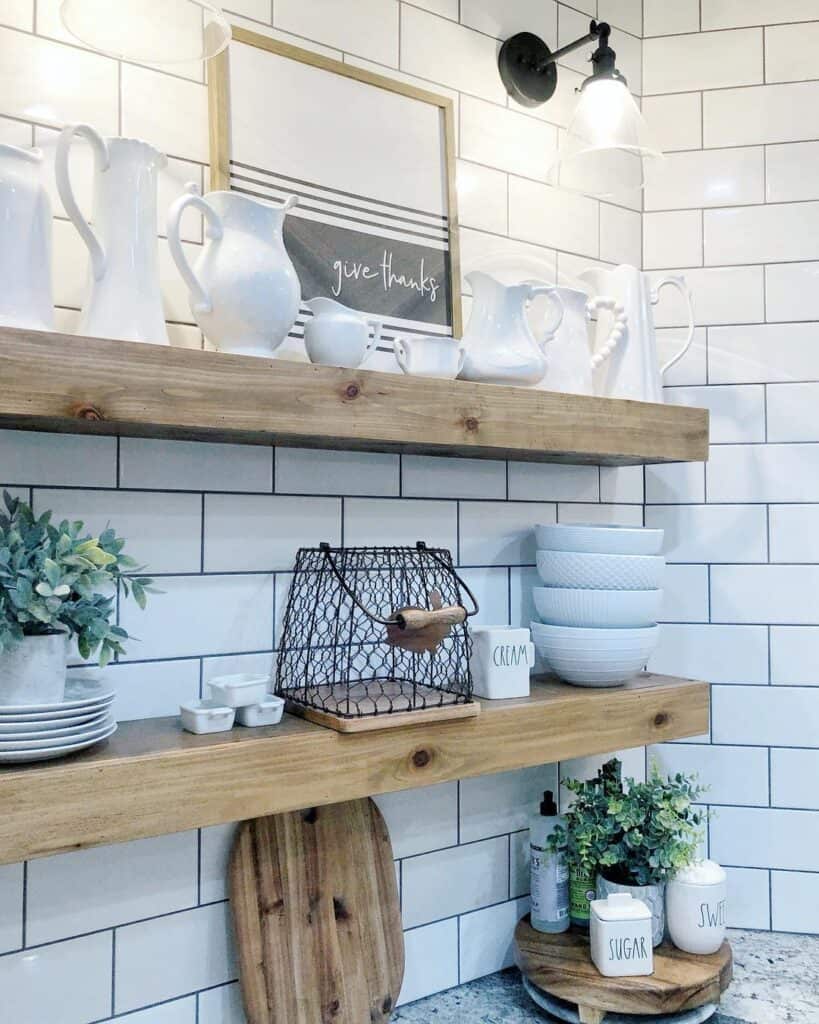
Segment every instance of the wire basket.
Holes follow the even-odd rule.
[[[476,715],[480,706],[472,701],[472,680],[469,665],[471,642],[465,621],[479,610],[472,593],[454,570],[449,550],[429,548],[419,541],[415,546],[331,548],[328,544],[298,550],[277,662],[277,694],[289,700],[288,710],[343,732],[403,724],[407,715],[434,714],[439,718]],[[471,610],[467,611],[462,593],[471,601]]]

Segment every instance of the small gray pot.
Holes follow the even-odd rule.
[[[652,932],[653,946],[658,946],[662,943],[665,931],[665,883],[641,886],[635,885],[625,885],[608,880],[602,875],[598,873],[596,880],[596,892],[598,900],[606,898],[612,893],[629,893],[634,898],[642,901],[650,908],[652,915]]]
[[[34,636],[27,636],[11,650],[0,653],[0,706],[22,706],[60,703],[64,698],[68,648],[66,632]]]

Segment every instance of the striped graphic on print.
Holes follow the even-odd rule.
[[[232,160],[230,186],[232,190],[263,199],[282,200],[291,195],[297,195],[299,202],[290,215],[339,225],[356,231],[391,239],[422,243],[444,250],[448,249],[449,237],[448,216],[373,199],[353,193],[327,187]]]
[[[284,242],[299,277],[303,300],[325,295],[384,323],[382,351],[392,351],[393,338],[399,333],[451,335],[453,309],[449,219],[447,215],[366,196],[232,160],[230,190],[251,198],[280,202],[293,195],[297,201],[284,220]],[[303,308],[290,336],[300,339],[309,310]]]

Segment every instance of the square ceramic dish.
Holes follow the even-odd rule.
[[[216,702],[230,708],[239,708],[257,704],[265,699],[271,681],[269,676],[256,675],[245,673],[217,677],[211,680],[209,684],[212,698]]]
[[[210,700],[199,700],[180,705],[181,720],[184,729],[195,734],[203,734],[227,731],[233,727],[235,716],[235,710]]]
[[[236,716],[238,723],[246,727],[255,727],[277,725],[282,719],[285,703],[283,699],[268,693],[259,703],[243,707],[237,709]]]

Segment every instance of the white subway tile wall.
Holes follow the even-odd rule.
[[[711,456],[701,476],[695,467],[657,467],[646,470],[646,525],[665,527],[670,571],[662,640],[650,666],[714,682],[710,741],[666,744],[653,750],[665,770],[697,769],[711,789],[704,799],[718,806],[709,828],[710,853],[729,867],[730,923],[740,927],[819,932],[819,862],[815,854],[819,804],[813,791],[819,767],[819,459],[819,288],[819,74],[793,40],[819,39],[819,8],[813,0],[698,0],[644,0],[645,31],[644,108],[670,152],[666,168],[646,190],[643,266],[655,273],[683,272],[692,287],[706,364],[682,361],[686,377],[667,375],[666,401],[711,409]],[[659,300],[657,323],[679,328],[683,311],[670,295]]]
[[[807,535],[819,498],[819,447],[807,413],[812,395],[768,387],[819,382],[816,214],[817,149],[819,81],[778,82],[787,35],[763,37],[762,25],[816,19],[814,0],[769,4],[707,0],[699,3],[619,0],[605,12],[615,26],[620,63],[638,95],[646,81],[644,109],[661,147],[678,154],[642,201],[604,204],[547,187],[546,174],[589,54],[571,55],[553,104],[526,112],[505,98],[494,66],[498,40],[522,28],[565,42],[585,32],[596,0],[510,4],[489,0],[359,0],[341,16],[332,0],[229,0],[227,8],[249,27],[449,95],[457,116],[464,272],[491,256],[518,256],[546,276],[573,275],[591,262],[642,261],[658,276],[683,271],[695,293],[697,332],[691,350],[667,375],[668,400],[712,408],[714,445],[711,464],[615,470],[448,460],[0,431],[0,484],[62,514],[113,520],[159,577],[162,591],[143,613],[123,603],[121,621],[141,639],[111,671],[120,719],[173,714],[180,700],[203,694],[212,675],[247,667],[267,671],[278,637],[294,548],[302,542],[395,543],[422,538],[450,547],[482,604],[481,621],[527,623],[531,613],[534,523],[560,521],[658,522],[668,528],[671,554],[663,642],[651,667],[715,682],[712,734],[657,749],[662,766],[701,766],[721,815],[711,824],[711,852],[730,866],[735,925],[818,930],[799,893],[818,889],[816,801],[803,779],[815,773],[819,706],[819,615],[813,615],[813,570],[794,562],[819,561]],[[243,1024],[227,915],[224,869],[234,827],[224,826],[0,868],[0,982],[17,1024],[91,1024],[124,1015],[137,1024]],[[406,930],[407,966],[400,1001],[406,1002],[507,965],[512,926],[527,907],[526,817],[541,789],[557,785],[557,766],[379,797],[393,836]],[[0,33],[0,135],[19,144],[54,144],[50,130],[68,120],[88,120],[104,131],[143,133],[174,156],[162,202],[190,177],[207,184],[206,96],[200,68],[172,74],[118,63],[65,42],[53,0],[33,1],[3,5]],[[74,326],[86,263],[81,246],[56,203],[55,278],[59,323]],[[174,344],[202,345],[162,241],[163,288]],[[680,345],[685,317],[667,289],[656,311],[663,359]],[[784,619],[765,594],[798,588]],[[596,760],[563,764],[562,776],[593,771]],[[628,774],[643,774],[646,755],[629,751]],[[742,572],[790,571],[749,585]],[[780,837],[755,849],[757,835],[770,829]],[[202,234],[196,223],[187,226],[192,253]]]
[[[110,671],[119,720],[176,714],[180,702],[207,695],[208,680],[225,671],[271,671],[296,549],[300,544],[429,542],[451,548],[480,603],[482,623],[528,623],[534,570],[533,524],[561,519],[643,523],[644,471],[257,447],[178,441],[41,434],[0,430],[0,485],[61,517],[83,517],[93,529],[113,522],[162,588],[144,612],[122,602],[119,620],[139,639]],[[581,75],[564,67],[558,96],[550,107],[525,111],[508,102],[495,68],[498,40],[519,29],[538,30],[549,40],[582,34],[596,12],[596,0],[510,4],[492,0],[358,1],[340,13],[333,0],[228,0],[228,11],[248,27],[451,96],[456,110],[463,271],[467,272],[493,253],[539,267],[538,276],[574,275],[591,262],[642,261],[641,203],[607,204],[558,192],[545,184],[549,162],[573,108]],[[135,1024],[244,1024],[227,913],[226,865],[235,825],[225,825],[0,867],[0,975],[6,1008],[17,1024],[88,1024],[121,1017]],[[545,767],[378,797],[392,836],[405,921],[407,965],[400,1001],[405,1002],[509,965],[513,926],[528,907],[527,818],[545,788],[558,788],[558,766]],[[17,145],[41,144],[51,166],[56,128],[68,120],[90,121],[105,132],[142,134],[173,156],[161,187],[158,233],[164,236],[164,209],[190,179],[207,188],[207,103],[202,67],[178,68],[172,74],[109,60],[73,44],[60,25],[57,0],[38,0],[36,27],[33,0],[0,4],[0,138]],[[84,283],[85,253],[55,193],[55,282],[60,326],[74,330]],[[163,287],[173,344],[203,345],[163,238],[160,242]],[[608,14],[618,30],[618,51],[635,92],[640,93],[642,4],[637,0],[620,0]],[[674,378],[683,385],[706,383],[705,328]],[[90,204],[89,162],[79,150],[75,169],[81,201]],[[203,235],[193,217],[184,227],[193,254]],[[702,264],[701,226],[696,257],[685,262]],[[678,606],[693,615],[693,597]]]

